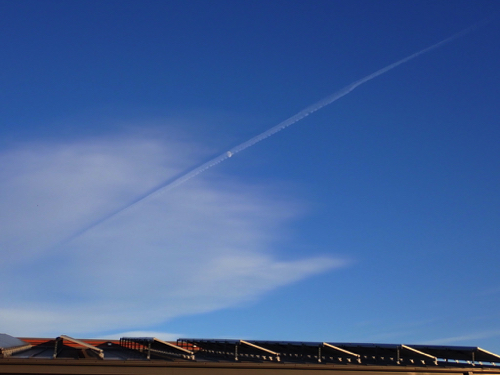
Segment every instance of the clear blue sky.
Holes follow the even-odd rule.
[[[132,333],[163,338],[191,337],[471,345],[500,353],[500,147],[500,22],[498,1],[219,1],[0,1],[0,253],[1,257],[0,328],[11,335],[101,337]],[[161,192],[104,221],[108,216],[172,180],[253,137],[351,83],[493,15],[491,21],[368,82],[332,104],[170,190]]]

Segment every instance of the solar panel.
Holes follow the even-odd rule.
[[[485,362],[495,363],[500,362],[500,356],[476,347],[458,347],[418,345],[359,343],[311,342],[289,341],[217,339],[179,339],[177,344],[191,347],[206,358],[212,356],[236,360],[254,359],[293,362],[330,362],[350,364],[419,365],[437,365],[444,362],[449,363],[457,362],[461,365],[473,365]]]
[[[229,360],[239,361],[243,360],[250,361],[280,361],[279,353],[258,344],[254,341],[236,340],[198,339],[178,339],[178,345],[183,346],[188,345],[196,349],[196,352],[206,356],[213,356]]]
[[[309,361],[320,362],[331,361],[340,362],[359,358],[359,355],[323,342],[297,342],[275,341],[251,340],[250,342],[271,350],[277,352],[282,359],[288,361]]]
[[[60,353],[64,348],[64,339],[83,348],[89,350],[93,353],[99,357],[97,358],[103,359],[104,357],[103,349],[96,347],[85,342],[65,335],[60,335],[55,341],[53,357],[55,359]]]
[[[29,343],[8,335],[0,334],[0,357],[10,356],[14,358],[95,359],[137,360],[142,361],[150,360],[159,361],[209,362],[228,365],[239,363],[253,365],[266,362],[276,362],[272,365],[292,366],[329,364],[347,366],[393,366],[414,368],[418,366],[448,368],[492,368],[500,364],[500,356],[477,347],[457,346],[386,344],[365,343],[317,342],[224,339],[192,339],[186,338],[178,339],[176,344],[160,340],[153,337],[122,337],[119,343],[100,340],[81,340],[62,335],[54,340],[29,340]]]
[[[457,346],[420,345],[412,345],[413,348],[430,354],[438,358],[447,360],[479,362],[487,362],[496,363],[500,362],[500,356],[485,350],[477,347]]]
[[[16,352],[29,349],[31,345],[19,339],[6,334],[0,334],[0,358],[6,357]]]
[[[162,357],[169,356],[178,357],[180,358],[194,360],[194,353],[190,350],[181,347],[158,339],[154,337],[139,337],[135,338],[129,337],[120,338],[120,345],[121,345],[130,349],[135,349],[146,353],[147,359],[151,359],[151,355]]]

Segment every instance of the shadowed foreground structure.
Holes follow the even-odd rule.
[[[77,339],[63,335],[53,339],[31,338],[18,338],[0,333],[0,374],[197,374],[266,374],[299,375],[317,373],[343,375],[433,375],[448,374],[453,375],[500,374],[500,356],[477,347],[387,344],[264,341],[260,340],[178,339],[175,343],[167,342],[151,337],[126,337],[119,340]]]

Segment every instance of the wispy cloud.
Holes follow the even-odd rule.
[[[472,342],[476,341],[500,336],[500,330],[493,329],[491,330],[478,331],[476,332],[457,336],[445,337],[441,338],[427,341],[425,341],[425,344],[443,345],[448,344],[454,344]]]
[[[275,288],[342,265],[343,261],[327,257],[314,257],[298,260],[283,260],[271,249],[286,231],[287,223],[301,215],[300,209],[272,187],[244,186],[226,176],[195,179],[177,189],[144,202],[59,246],[54,245],[128,202],[181,171],[199,155],[196,145],[145,137],[105,137],[78,141],[29,144],[0,153],[0,250],[3,261],[0,282],[5,286],[0,293],[0,324],[16,335],[75,334],[136,329],[156,324],[181,315],[207,312],[247,301]]]

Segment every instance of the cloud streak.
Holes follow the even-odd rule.
[[[474,333],[458,336],[449,337],[431,340],[425,341],[424,344],[441,345],[452,344],[456,345],[458,343],[468,342],[472,342],[484,339],[496,337],[500,337],[500,330],[489,330],[485,331],[479,331]]]
[[[159,194],[163,194],[171,190],[235,155],[298,122],[310,115],[331,104],[345,96],[360,86],[390,71],[395,68],[420,56],[438,48],[469,33],[481,25],[490,22],[490,19],[486,19],[467,28],[447,38],[376,71],[352,83],[329,96],[307,107],[296,114],[256,136],[238,145],[210,160],[187,172],[182,173],[176,177],[169,179],[153,189],[141,195],[125,206],[118,209],[102,217],[90,225],[81,229],[62,242],[64,243],[71,240],[101,224],[106,221],[138,204]]]
[[[161,176],[178,174],[185,166],[178,161],[199,158],[197,145],[149,138],[115,136],[81,141],[31,144],[0,153],[0,250],[3,261],[0,267],[0,284],[12,286],[0,290],[0,323],[15,335],[55,335],[60,334],[89,335],[129,330],[155,330],[154,326],[178,316],[203,313],[251,301],[274,289],[344,265],[343,260],[318,255],[292,260],[282,259],[276,250],[286,237],[288,224],[302,215],[302,208],[291,203],[282,187],[243,185],[224,176],[214,181],[198,179],[185,187],[143,202],[135,211],[116,216],[58,248],[48,246],[129,200],[147,187],[157,185]]]

